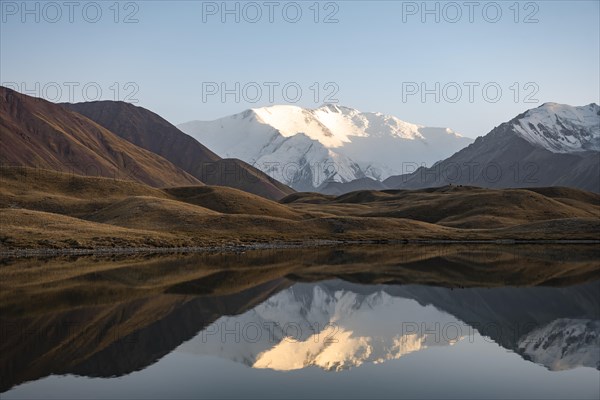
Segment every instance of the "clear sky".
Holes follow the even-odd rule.
[[[23,90],[55,101],[80,101],[99,98],[128,100],[154,111],[175,124],[195,119],[208,120],[243,111],[248,108],[287,103],[316,108],[327,100],[366,111],[380,111],[417,124],[448,127],[474,138],[520,113],[548,101],[578,105],[599,102],[600,40],[600,1],[497,1],[420,2],[376,1],[297,2],[261,1],[254,2],[150,1],[124,2],[107,1],[89,2],[29,2],[1,0],[0,79],[4,86],[20,85]],[[229,91],[222,100],[222,84]],[[423,99],[422,89],[429,90]]]

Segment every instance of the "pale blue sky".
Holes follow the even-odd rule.
[[[365,1],[320,2],[319,24],[314,22],[314,1],[298,2],[303,14],[298,23],[287,22],[283,17],[294,18],[294,6],[287,5],[288,14],[283,15],[284,2],[276,2],[273,24],[268,21],[268,7],[258,0],[263,16],[256,24],[244,21],[243,2],[239,2],[240,22],[236,23],[231,14],[223,24],[219,14],[203,16],[203,8],[222,7],[222,2],[173,2],[153,1],[121,2],[116,24],[114,1],[99,2],[102,14],[97,23],[87,22],[95,17],[95,7],[84,1],[73,12],[74,23],[69,22],[68,8],[61,6],[61,16],[55,24],[56,10],[42,2],[27,2],[32,10],[39,3],[39,22],[35,22],[36,13],[23,15],[22,2],[2,1],[0,81],[4,84],[25,82],[30,89],[56,81],[63,89],[61,101],[69,101],[67,82],[79,82],[74,101],[83,101],[81,85],[97,81],[104,99],[115,99],[114,82],[119,82],[121,100],[137,86],[137,104],[153,110],[175,124],[195,119],[213,119],[253,107],[271,105],[265,82],[297,82],[303,93],[297,105],[315,107],[323,103],[325,83],[332,82],[340,89],[334,97],[341,104],[364,110],[389,113],[407,121],[432,126],[448,126],[470,137],[486,134],[493,127],[525,110],[549,101],[578,105],[599,102],[600,40],[599,1],[553,1],[519,2],[518,24],[514,22],[515,1],[499,1],[502,17],[495,24],[485,20],[495,18],[495,6],[483,0],[474,10],[474,22],[469,22],[469,10],[462,1],[457,2],[463,15],[456,23],[450,23],[457,10],[438,1],[440,22],[436,23],[432,14],[422,23],[419,9],[415,15],[408,13],[423,2]],[[223,103],[219,96],[202,97],[203,82],[225,82],[228,87],[257,81],[264,89],[257,103],[237,102],[230,94]],[[437,81],[441,87],[450,82],[457,82],[463,89],[462,96],[455,104],[443,98],[437,104],[431,94],[423,102],[418,94],[402,98],[408,82],[424,83],[432,89]],[[500,100],[494,104],[483,97],[481,86],[495,81],[502,90]],[[478,82],[472,103],[464,82]],[[276,104],[286,103],[280,86],[274,90]],[[311,90],[312,83],[318,81],[321,91],[317,103]],[[336,23],[323,23],[323,17],[335,10]],[[536,90],[535,103],[524,103],[525,95]],[[133,12],[137,23],[122,23],[126,16]],[[523,23],[524,18],[531,13],[538,23]],[[519,99],[514,99],[514,81],[520,85]],[[253,18],[255,10],[247,5],[245,17]],[[448,86],[448,97],[455,97],[454,89]],[[55,96],[51,83],[46,94]],[[437,2],[428,2],[426,7],[435,8]],[[93,88],[88,92],[90,99],[95,97]],[[124,87],[127,82],[134,82],[135,86]],[[236,2],[228,2],[228,7],[235,7]]]

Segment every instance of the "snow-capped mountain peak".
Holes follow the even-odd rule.
[[[342,146],[344,141],[349,141],[348,138],[336,131],[337,135],[328,127],[315,117],[313,110],[304,109],[300,107],[288,105],[279,105],[275,106],[252,109],[257,118],[258,122],[274,128],[285,137],[293,136],[299,133],[303,133],[310,138],[319,142],[328,148],[333,148]]]
[[[593,103],[585,106],[575,107],[563,104],[549,102],[528,111],[511,121],[514,131],[531,143],[555,153],[566,153],[590,150],[600,150],[600,107]]]
[[[454,153],[470,143],[471,139],[465,138],[448,128],[430,128],[404,121],[396,117],[376,112],[363,112],[356,109],[335,104],[324,104],[318,108],[311,109],[290,105],[278,105],[247,110],[241,113],[213,121],[193,121],[179,125],[180,129],[194,137],[221,156],[239,158],[254,165],[274,178],[300,190],[314,190],[326,181],[345,182],[366,177],[379,180],[404,172],[404,163],[412,163],[429,165]]]

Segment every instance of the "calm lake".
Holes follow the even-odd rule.
[[[442,247],[388,246],[250,251],[242,254],[213,254],[5,259],[0,264],[1,292],[0,389],[2,399],[33,398],[537,398],[600,398],[600,257],[594,246],[478,246],[454,245]]]

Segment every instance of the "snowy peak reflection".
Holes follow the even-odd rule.
[[[585,319],[571,319],[565,318],[556,320],[522,337],[518,343],[519,351],[525,357],[539,364],[545,365],[548,369],[557,371],[570,369],[583,366],[595,368],[600,370],[600,321]]]
[[[255,308],[241,315],[232,317],[222,317],[190,341],[180,346],[179,351],[202,355],[213,355],[233,360],[257,368],[268,368],[278,370],[293,370],[312,366],[338,371],[359,366],[365,363],[382,363],[428,347],[452,345],[470,333],[471,328],[450,315],[441,311],[430,305],[420,305],[416,300],[392,296],[379,288],[370,293],[358,293],[321,284],[298,284],[277,294]]]

